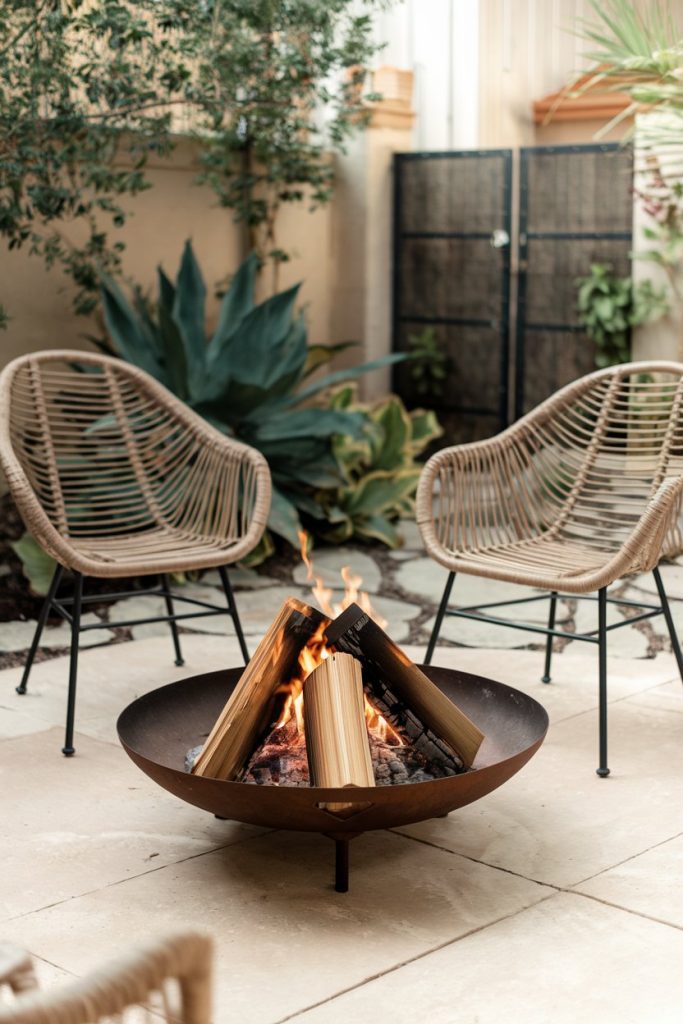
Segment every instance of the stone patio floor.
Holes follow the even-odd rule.
[[[454,1024],[679,1022],[683,1000],[683,691],[660,619],[612,633],[609,666],[611,777],[602,781],[594,775],[597,741],[597,667],[594,647],[560,641],[551,686],[541,684],[542,652],[526,648],[530,635],[451,619],[434,662],[507,681],[542,701],[552,718],[548,739],[533,760],[509,783],[473,806],[415,826],[360,836],[351,846],[351,892],[341,896],[332,890],[332,844],[321,836],[269,831],[216,819],[171,797],[138,771],[117,743],[114,724],[119,711],[136,696],[173,679],[241,661],[230,624],[217,617],[182,637],[186,667],[176,668],[166,627],[138,627],[135,641],[87,649],[81,654],[75,758],[60,756],[68,660],[61,656],[35,665],[27,696],[15,695],[20,668],[0,673],[0,766],[3,790],[0,892],[1,938],[31,950],[45,987],[85,973],[142,938],[186,925],[209,931],[216,939],[216,1021],[249,1024],[356,1022]],[[392,555],[355,551],[319,553],[315,564],[331,582],[343,563],[362,573],[393,635],[419,661],[446,573],[421,555],[416,534],[408,526],[405,549]],[[238,601],[252,650],[284,596],[306,592],[299,572],[293,582],[238,571]],[[507,596],[506,588],[473,580],[460,580],[453,598],[471,603]],[[683,631],[683,565],[663,567],[676,619]],[[565,605],[562,617],[570,629],[592,628],[594,610]],[[0,629],[5,650],[26,647],[19,623]],[[653,597],[651,580],[641,577],[623,584],[623,593]],[[193,588],[215,591],[211,574]],[[52,633],[46,642],[63,648],[65,639]]]

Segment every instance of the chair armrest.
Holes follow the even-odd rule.
[[[683,475],[665,479],[650,500],[634,529],[611,564],[619,562],[618,574],[636,571],[649,571],[656,567],[662,555],[667,536],[673,530],[678,528],[675,521],[679,512],[683,495]],[[680,538],[676,547],[681,548]]]

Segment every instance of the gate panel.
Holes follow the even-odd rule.
[[[562,386],[595,369],[595,347],[578,321],[576,279],[589,274],[591,262],[609,263],[618,277],[630,275],[629,253],[632,246],[632,151],[615,144],[572,146],[523,148],[520,153],[519,268],[517,311],[515,413],[518,418]]]
[[[395,158],[394,349],[405,352],[409,347],[409,336],[432,326],[452,363],[441,396],[417,394],[408,364],[395,367],[395,387],[410,406],[426,405],[436,411],[446,431],[447,442],[472,440],[492,435],[506,425],[508,400],[511,191],[512,153],[508,150],[397,154]]]

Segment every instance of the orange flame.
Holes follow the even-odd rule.
[[[305,680],[330,653],[325,643],[324,624],[321,624],[299,653],[297,674],[290,681],[280,687],[279,692],[285,695],[285,701],[275,728],[283,728],[293,720],[296,726],[297,739],[299,743],[304,741],[303,686]],[[331,604],[332,590],[325,587],[321,578],[315,576],[313,563],[308,553],[309,534],[300,530],[301,556],[307,570],[307,580],[313,584],[311,589],[323,613],[329,618],[334,618],[350,605],[355,602],[383,628],[387,623],[372,607],[367,594],[360,590],[363,577],[351,573],[349,566],[340,570],[345,586],[345,592],[341,603]],[[401,746],[405,743],[399,734],[375,707],[371,705],[366,696],[364,700],[364,711],[368,730],[377,738],[388,745]]]
[[[314,565],[308,551],[310,536],[306,531],[298,531],[302,559],[307,569],[307,581],[312,584],[311,590],[319,606],[325,615],[333,619],[355,602],[383,629],[388,625],[387,620],[382,617],[372,605],[367,592],[360,590],[363,581],[362,576],[352,573],[350,566],[344,566],[341,570],[341,576],[345,586],[343,597],[339,602],[332,604],[333,590],[325,586],[321,577],[315,575]]]

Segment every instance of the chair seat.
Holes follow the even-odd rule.
[[[239,538],[221,538],[201,535],[169,526],[165,526],[134,533],[112,534],[106,537],[88,538],[68,538],[68,546],[73,550],[73,563],[69,566],[85,574],[97,577],[121,577],[156,573],[177,572],[228,564],[234,561],[233,553],[240,543]]]
[[[593,574],[607,565],[615,553],[592,549],[588,543],[583,543],[563,537],[540,536],[504,545],[492,546],[477,551],[445,552],[451,557],[438,559],[448,568],[460,573],[493,578],[498,580],[547,589],[577,593],[584,593],[595,589]]]

